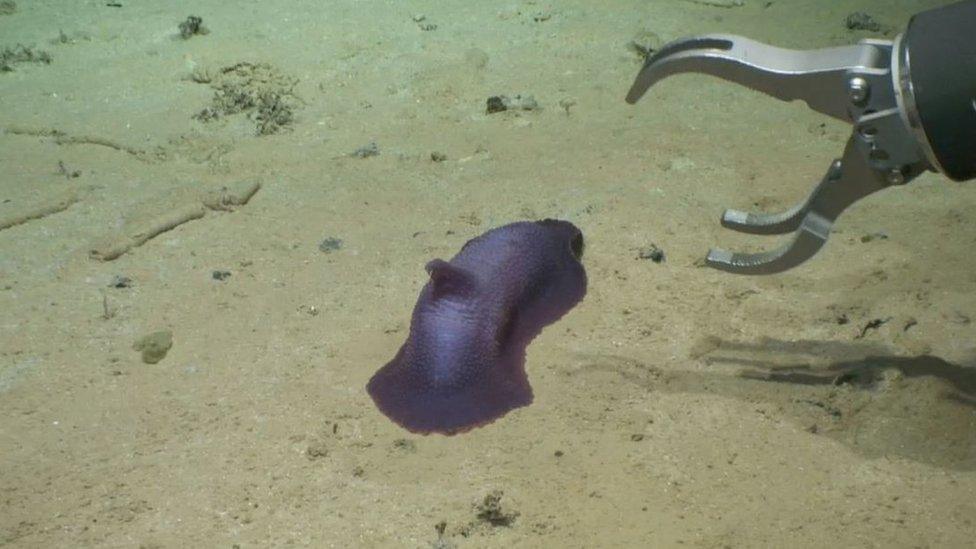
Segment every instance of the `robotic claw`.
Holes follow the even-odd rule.
[[[734,35],[708,35],[676,40],[647,58],[625,100],[635,104],[653,84],[672,74],[695,72],[716,76],[787,101],[801,99],[816,111],[853,124],[853,130],[841,158],[833,161],[819,184],[804,202],[779,215],[727,210],[720,221],[724,227],[750,234],[796,234],[791,242],[778,249],[752,255],[712,249],[706,259],[708,266],[737,274],[772,274],[789,270],[814,256],[826,242],[835,219],[855,201],[889,187],[905,184],[927,170],[937,171],[958,182],[976,178],[976,0],[968,0],[914,15],[904,33],[891,40],[864,40],[856,45],[807,51],[782,49]]]

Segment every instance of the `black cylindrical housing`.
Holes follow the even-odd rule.
[[[946,176],[957,181],[976,179],[976,0],[968,0],[920,13],[911,18],[904,36],[910,67],[910,77],[919,119],[932,151]]]

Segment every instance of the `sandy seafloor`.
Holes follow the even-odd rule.
[[[826,249],[807,265],[777,277],[738,277],[699,267],[710,245],[758,249],[777,240],[733,235],[717,223],[722,207],[783,209],[806,195],[847,140],[848,126],[703,75],[665,80],[635,107],[622,101],[640,62],[626,44],[643,29],[669,39],[704,32],[729,32],[796,49],[845,44],[882,33],[849,32],[843,22],[852,11],[867,11],[892,34],[912,13],[939,2],[775,0],[726,9],[681,0],[592,2],[320,1],[75,2],[18,0],[16,13],[0,16],[0,47],[22,43],[50,53],[51,64],[23,64],[0,76],[0,205],[5,216],[73,195],[70,208],[0,231],[0,543],[10,547],[968,547],[976,533],[976,187],[929,175],[861,202],[842,216]],[[585,232],[589,293],[583,302],[530,345],[526,362],[536,401],[490,425],[456,437],[410,435],[379,414],[363,386],[402,344],[428,259],[452,256],[467,239],[507,222],[545,217],[570,219]],[[192,117],[210,103],[214,88],[192,79],[242,62],[266,63],[282,78],[294,78],[294,120],[280,132],[259,137],[246,112],[204,123]],[[108,262],[88,257],[94,246],[156,216],[198,203],[195,192],[251,180],[263,185],[247,204],[185,223]],[[156,330],[172,330],[174,346],[160,363],[143,364],[133,342]],[[541,111],[485,114],[486,98],[498,94],[535,96]],[[180,40],[176,25],[190,14],[201,16],[211,33]],[[662,263],[637,258],[652,243],[666,252]],[[372,141],[381,154],[359,159],[348,154]],[[477,508],[500,490],[500,509]],[[343,241],[337,250],[319,251],[326,237]],[[132,280],[129,288],[108,287],[118,274]]]

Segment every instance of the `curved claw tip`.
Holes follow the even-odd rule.
[[[692,57],[699,56],[704,57],[717,51],[730,51],[734,46],[734,42],[727,37],[703,35],[675,40],[667,44],[646,58],[644,63],[625,99],[628,104],[635,104],[657,80],[657,76],[653,74],[659,66],[678,56]]]

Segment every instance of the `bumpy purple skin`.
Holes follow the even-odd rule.
[[[377,371],[366,387],[379,409],[394,422],[413,433],[454,435],[491,422],[512,410],[530,404],[533,396],[524,368],[526,346],[543,328],[559,319],[582,299],[586,291],[586,275],[580,260],[584,242],[580,230],[569,222],[549,219],[535,222],[519,222],[497,228],[467,242],[450,262],[435,259],[426,265],[431,278],[422,290],[413,313],[409,336],[393,360]]]

